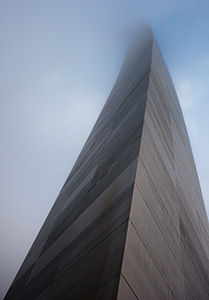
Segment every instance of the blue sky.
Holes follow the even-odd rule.
[[[0,113],[0,138],[1,142],[0,153],[1,172],[0,189],[0,234],[1,238],[0,257],[0,298],[2,298],[14,277],[73,165],[110,92],[122,64],[130,39],[144,21],[149,22],[153,29],[172,77],[182,108],[188,130],[208,214],[209,216],[209,90],[209,4],[208,0],[181,0],[157,0],[137,1],[131,0],[93,1],[55,1],[51,0],[21,1],[0,1],[0,79],[1,108]]]

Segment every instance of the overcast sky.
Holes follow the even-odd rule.
[[[209,215],[209,87],[209,0],[203,0],[119,0],[76,1],[30,0],[0,1],[0,93],[1,97],[0,122],[0,164],[1,168],[0,189],[0,300],[11,283],[70,171],[108,96],[120,70],[131,37],[138,29],[142,21],[148,21],[152,26],[173,80],[182,108],[189,134],[206,207]]]

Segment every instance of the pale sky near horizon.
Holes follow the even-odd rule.
[[[209,87],[209,0],[152,0],[142,1],[138,0],[86,1],[53,0],[15,1],[0,1],[0,93],[1,97],[0,122],[0,163],[1,167],[0,188],[0,299],[2,299],[18,270],[81,150],[108,96],[120,70],[130,38],[138,29],[144,20],[151,24],[173,80],[186,122],[206,207],[209,216]]]

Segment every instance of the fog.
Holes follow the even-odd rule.
[[[0,253],[0,300],[4,296],[57,196],[96,120],[112,88],[124,59],[126,51],[132,37],[140,28],[143,21],[151,24],[173,80],[183,111],[192,147],[206,207],[209,215],[209,189],[208,185],[209,169],[209,94],[208,86],[209,78],[209,21],[208,17],[209,1],[156,1],[135,1],[131,0],[109,1],[29,1],[0,2],[0,41],[1,45],[0,66],[0,93],[1,97],[0,122],[0,138],[1,142],[0,153],[1,172],[0,229],[1,242]]]

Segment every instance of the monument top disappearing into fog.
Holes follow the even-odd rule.
[[[142,34],[140,39],[130,51],[109,97],[72,170],[8,292],[5,299],[38,300],[53,300],[57,299],[84,300],[112,300],[163,299],[176,300],[209,299],[209,236],[208,223],[192,153],[180,106],[169,74],[152,31],[148,29]]]

